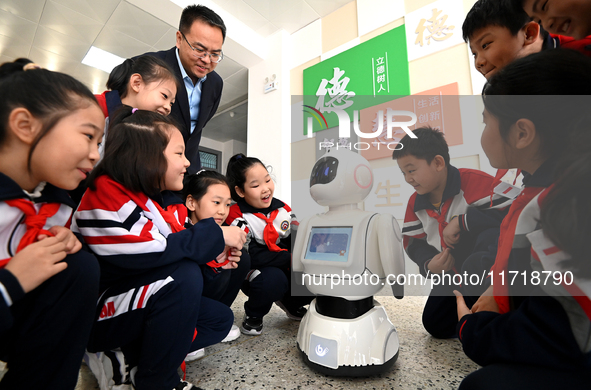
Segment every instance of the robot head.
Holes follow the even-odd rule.
[[[373,184],[373,174],[370,166],[367,160],[359,154],[348,149],[342,149],[329,151],[317,161],[312,170],[310,181],[310,193],[313,199],[319,204],[323,206],[334,206],[359,203],[368,195],[372,188]]]

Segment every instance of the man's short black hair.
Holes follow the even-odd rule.
[[[183,34],[187,34],[194,22],[198,20],[206,23],[213,27],[217,27],[221,30],[224,42],[226,35],[226,27],[221,17],[208,7],[201,5],[191,5],[183,9],[179,24],[179,29]]]
[[[507,28],[514,37],[531,19],[520,5],[518,7],[517,2],[510,0],[478,0],[467,14],[462,27],[463,39],[467,42],[477,30],[490,26],[498,26]]]
[[[426,160],[429,165],[437,155],[443,156],[446,166],[449,166],[450,162],[449,149],[444,137],[443,133],[429,126],[419,128],[413,131],[417,138],[411,138],[408,134],[399,142],[404,146],[399,150],[394,150],[393,155],[393,160],[398,160],[399,158],[411,155],[417,158]]]

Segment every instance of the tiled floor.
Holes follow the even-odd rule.
[[[456,389],[463,378],[479,367],[464,355],[458,340],[435,340],[423,330],[420,319],[426,297],[405,297],[402,301],[388,295],[376,298],[386,309],[390,319],[397,328],[400,341],[400,352],[398,360],[390,372],[370,378],[340,378],[330,377],[314,372],[303,363],[296,346],[296,337],[299,323],[288,319],[276,305],[265,319],[263,335],[258,336],[241,336],[233,342],[220,344],[207,348],[205,357],[187,364],[187,380],[207,390],[222,389],[363,389]],[[98,388],[92,374],[83,366],[77,390],[94,390]],[[233,306],[235,323],[239,325],[243,315],[242,307],[245,297],[241,293]]]

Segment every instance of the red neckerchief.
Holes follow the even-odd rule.
[[[263,232],[263,238],[268,248],[273,252],[286,251],[286,249],[279,248],[276,244],[278,237],[279,239],[279,234],[275,228],[273,224],[277,214],[279,213],[280,209],[272,210],[268,219],[263,213],[254,213],[254,215],[266,221],[266,225]]]
[[[5,201],[9,206],[18,208],[20,210],[25,214],[24,223],[26,227],[26,231],[20,241],[16,251],[17,253],[30,244],[36,242],[39,235],[44,234],[50,236],[54,235],[48,231],[44,229],[47,219],[55,215],[58,211],[61,205],[58,203],[47,203],[42,205],[38,214],[32,201],[24,199],[13,199]],[[0,260],[0,268],[3,268],[10,260],[10,258],[6,259]]]
[[[444,241],[443,236],[443,231],[448,224],[446,221],[446,216],[449,209],[453,201],[453,197],[446,200],[440,207],[440,213],[435,210],[427,208],[426,211],[429,216],[437,220],[439,224],[438,229],[439,227],[439,232],[442,250],[448,247],[447,246]]]
[[[174,212],[167,209],[163,209],[157,202],[153,202],[153,203],[156,207],[162,216],[164,220],[168,223],[173,233],[175,233],[181,231],[185,229],[179,222],[179,221],[174,214]]]
[[[507,214],[503,220],[500,228],[501,234],[499,238],[498,250],[496,255],[495,262],[491,268],[493,281],[493,295],[499,307],[500,314],[506,313],[510,311],[508,274],[507,276],[508,267],[508,263],[513,244],[517,222],[522,211],[529,202],[545,188],[541,187],[525,187],[519,196],[513,202]],[[505,274],[502,280],[500,274]]]

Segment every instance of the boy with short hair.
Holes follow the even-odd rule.
[[[469,45],[474,57],[474,67],[488,79],[499,70],[514,60],[542,50],[546,48],[554,48],[558,46],[559,42],[542,30],[539,24],[533,21],[522,8],[508,0],[478,0],[467,14],[462,27],[463,38]]]
[[[511,200],[496,194],[491,196],[491,192],[497,183],[493,177],[481,171],[470,169],[458,169],[450,165],[449,149],[442,133],[429,127],[424,127],[414,130],[415,139],[407,135],[401,141],[402,149],[393,151],[393,158],[397,160],[406,182],[414,187],[416,191],[409,199],[402,232],[405,250],[412,261],[417,264],[423,276],[438,274],[438,279],[446,275],[447,280],[455,274],[466,275],[478,274],[479,278],[486,277],[495,258],[500,226]],[[455,297],[452,292],[460,286],[447,283],[441,283],[433,288],[423,311],[423,325],[430,334],[438,338],[454,338],[457,321]],[[468,296],[469,306],[475,302],[483,289],[478,286],[464,285],[464,291],[473,296],[473,301]]]
[[[474,56],[474,67],[489,80],[499,70],[516,59],[548,49],[565,48],[579,51],[586,55],[591,57],[591,36],[580,36],[572,33],[561,35],[553,35],[564,33],[555,28],[556,23],[548,16],[545,24],[548,28],[541,28],[542,23],[538,24],[538,20],[548,14],[547,9],[537,12],[527,11],[533,0],[478,0],[467,14],[462,27],[464,40],[468,43]],[[591,27],[591,16],[588,22]],[[591,34],[590,26],[587,35]],[[543,3],[535,8],[541,8]]]

